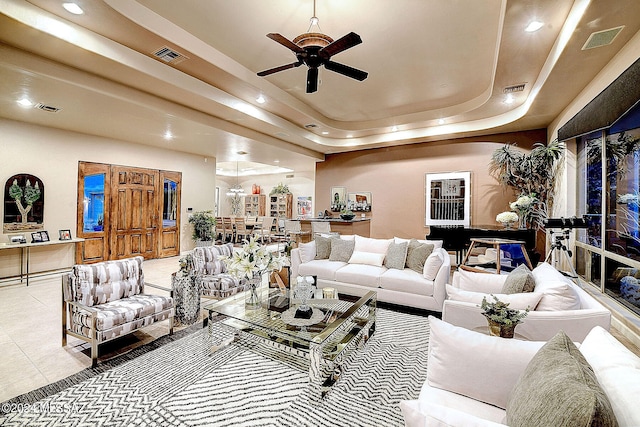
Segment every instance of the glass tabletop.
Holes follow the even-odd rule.
[[[308,349],[311,344],[322,346],[326,357],[336,354],[364,328],[375,322],[376,292],[369,292],[364,296],[354,301],[338,299],[310,299],[307,304],[313,308],[312,319],[295,318],[295,314],[300,302],[290,296],[290,291],[264,287],[259,290],[262,305],[257,308],[245,308],[245,292],[203,306],[210,314],[215,313],[227,316],[225,324],[239,330],[283,343],[293,347]]]

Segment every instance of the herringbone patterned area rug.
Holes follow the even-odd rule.
[[[321,404],[312,403],[307,396],[307,372],[301,369],[301,361],[259,344],[253,348],[234,343],[211,354],[207,330],[200,329],[178,340],[166,344],[33,403],[25,410],[3,414],[0,420],[2,426],[198,426],[367,426],[404,426],[398,403],[404,399],[415,399],[426,376],[429,327],[428,318],[379,309],[375,333],[364,348],[350,355],[341,379]]]

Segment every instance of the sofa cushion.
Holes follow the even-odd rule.
[[[315,259],[321,260],[324,259],[328,259],[330,255],[331,249],[331,237],[316,236],[314,240],[315,240],[316,244],[316,254]]]
[[[401,401],[400,406],[404,419],[406,427],[456,427],[460,426],[471,427],[494,427],[503,426],[503,424],[496,423],[459,410],[434,403],[414,400],[416,401]]]
[[[72,270],[74,285],[72,291],[74,300],[89,306],[110,302],[142,293],[144,289],[144,277],[142,269],[143,257],[137,257],[113,261],[109,261],[88,265],[75,265]]]
[[[525,264],[521,264],[508,274],[502,289],[502,294],[512,294],[524,292],[533,292],[535,285],[535,280],[533,275],[529,269]]]
[[[467,271],[459,268],[455,273],[457,276],[457,287],[462,290],[486,293],[486,294],[495,293],[502,293],[502,289],[507,276],[505,275],[491,274]]]
[[[382,266],[377,266],[361,264],[352,264],[350,263],[337,270],[335,274],[335,280],[341,282],[376,288],[379,286],[380,281],[380,277],[387,269]]]
[[[353,252],[355,244],[355,240],[335,239],[330,240],[331,245],[331,249],[329,257],[329,261],[335,261],[348,262]]]
[[[542,294],[538,293],[520,293],[516,294],[491,294],[498,298],[501,301],[509,304],[509,308],[521,310],[529,309],[534,310],[542,297]],[[483,298],[487,298],[488,301],[493,301],[490,295],[478,292],[464,291],[456,288],[450,285],[446,285],[446,289],[449,299],[456,301],[460,301],[472,303],[479,305],[482,303]]]
[[[576,310],[581,308],[579,296],[573,287],[573,283],[547,262],[541,263],[532,271],[536,284],[534,292],[542,293],[544,294],[536,310],[541,311]]]
[[[236,277],[225,273],[224,273],[213,276],[203,277],[201,282],[202,286],[202,295],[218,298],[225,298],[245,290],[241,283],[242,279]]]
[[[424,278],[422,274],[406,268],[402,270],[396,269],[389,269],[383,273],[380,279],[379,286],[384,289],[420,295],[433,296],[434,288],[434,283]]]
[[[320,260],[314,260],[309,262],[300,264],[298,268],[298,275],[304,276],[311,275],[315,275],[318,279],[327,280],[336,280],[336,271],[348,264],[340,261]]]
[[[430,328],[427,379],[429,385],[466,396],[504,409],[512,389],[520,375],[537,351],[543,346],[544,342],[514,340],[486,335],[454,326],[430,315],[429,320]]]
[[[301,262],[304,263],[314,260],[316,255],[316,241],[312,241],[307,243],[301,243],[298,245]]]
[[[406,267],[411,269],[417,272],[422,274],[424,270],[424,265],[428,257],[433,251],[434,247],[432,244],[420,243],[415,239],[413,239],[409,242],[406,263]]]
[[[348,259],[349,264],[361,264],[381,267],[384,261],[385,255],[377,253],[360,251],[354,250],[349,260]]]
[[[593,368],[600,385],[606,393],[608,397],[617,420],[620,426],[640,426],[640,410],[638,410],[638,396],[640,396],[640,357],[634,354],[602,327],[598,326],[590,331],[580,347],[580,351],[587,361]]]
[[[389,268],[400,269],[404,269],[405,265],[408,248],[408,242],[402,242],[398,243],[392,242],[389,246],[387,252],[384,263],[385,267]]]
[[[355,244],[354,251],[370,252],[375,253],[386,255],[388,247],[393,240],[391,239],[379,239],[364,237],[357,235],[355,237]]]
[[[539,350],[527,366],[510,395],[507,405],[507,424],[511,426],[558,426],[563,425],[586,426],[618,426],[608,398],[600,386],[592,369],[575,345],[564,332],[560,331]]]
[[[170,310],[173,306],[173,299],[169,297],[139,294],[122,299],[95,305],[93,308],[97,311],[96,330],[101,331],[108,330],[118,326],[126,324],[138,319],[148,317],[166,310]],[[72,315],[74,319],[73,324],[81,325],[87,328],[91,327],[91,314],[85,310],[74,308]]]
[[[444,262],[444,256],[441,251],[435,251],[430,254],[427,258],[424,264],[423,269],[423,277],[429,280],[434,280]]]

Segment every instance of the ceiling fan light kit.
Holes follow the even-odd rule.
[[[358,34],[351,32],[339,39],[334,41],[330,36],[317,32],[306,32],[298,36],[291,41],[278,33],[268,33],[267,37],[279,43],[293,52],[296,56],[297,62],[284,65],[259,72],[256,75],[263,77],[285,70],[298,67],[304,64],[308,66],[306,89],[307,93],[317,92],[318,80],[318,67],[323,66],[329,70],[363,82],[369,74],[364,71],[339,63],[330,60],[331,57],[363,42]],[[309,29],[314,25],[318,26],[318,19],[315,15],[315,0],[314,2],[314,12]]]

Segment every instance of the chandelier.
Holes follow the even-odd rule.
[[[228,193],[227,191],[227,196],[243,196],[246,194],[244,190],[240,184],[239,183],[238,162],[236,162],[236,184],[229,188]]]

